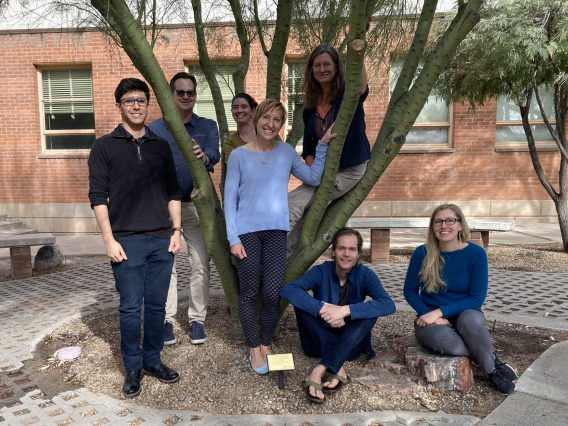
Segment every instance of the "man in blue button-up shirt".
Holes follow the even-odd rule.
[[[314,267],[301,277],[287,285],[281,290],[281,296],[292,304],[295,308],[302,349],[308,356],[321,358],[320,362],[312,371],[304,383],[308,399],[314,402],[321,403],[325,401],[324,391],[335,392],[350,381],[343,367],[344,361],[357,359],[364,350],[370,360],[375,354],[371,344],[371,331],[378,317],[393,314],[395,310],[395,304],[382,286],[378,277],[370,268],[357,263],[362,247],[362,238],[358,231],[350,228],[342,228],[334,237],[332,244],[333,260]],[[307,294],[310,289],[314,296]]]
[[[203,325],[206,317],[209,295],[210,257],[206,249],[204,238],[195,206],[191,199],[191,194],[193,187],[193,179],[189,168],[164,120],[161,118],[150,124],[149,128],[159,136],[168,141],[172,151],[176,168],[178,181],[183,193],[182,204],[182,227],[184,231],[184,238],[187,244],[190,269],[190,286],[188,316],[191,332],[191,344],[200,344],[206,342],[206,336]],[[192,139],[194,146],[194,154],[203,161],[209,172],[213,172],[213,165],[220,160],[218,129],[215,121],[199,116],[193,112],[197,97],[195,77],[185,72],[179,72],[171,79],[170,84],[174,100],[186,128]],[[164,326],[164,344],[169,345],[177,342],[173,330],[173,318],[177,311],[177,271],[174,263],[166,307],[166,316]]]

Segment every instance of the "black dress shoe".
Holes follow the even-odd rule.
[[[143,366],[143,369],[145,373],[158,378],[161,382],[166,383],[174,383],[178,381],[180,377],[178,373],[174,370],[168,367],[162,363],[161,363],[156,366],[151,367]]]
[[[128,398],[133,398],[139,395],[141,390],[140,384],[140,380],[143,374],[143,370],[141,369],[131,371],[127,371],[126,374],[125,382],[123,386],[123,394]]]

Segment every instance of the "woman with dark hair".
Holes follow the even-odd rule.
[[[253,120],[256,127],[256,140],[234,150],[228,162],[224,196],[224,207],[228,238],[232,254],[238,259],[237,264],[240,285],[239,316],[250,353],[249,361],[253,370],[259,374],[269,373],[266,356],[271,353],[269,347],[279,315],[280,291],[284,285],[286,264],[286,236],[289,226],[287,192],[290,173],[303,181],[313,185],[319,185],[322,174],[329,141],[336,135],[329,129],[318,144],[316,157],[312,167],[306,166],[292,146],[275,140],[281,129],[287,114],[284,107],[278,100],[267,99],[256,108]],[[262,308],[260,316],[260,340],[258,336],[256,301],[260,288],[260,266],[261,262],[263,274]]]
[[[253,121],[253,115],[258,104],[253,97],[246,93],[238,93],[233,98],[231,104],[231,110],[233,118],[237,125],[237,131],[231,135],[226,139],[224,147],[225,163],[228,163],[229,157],[232,151],[237,148],[255,140],[256,136],[256,130]]]
[[[345,87],[345,69],[342,61],[336,49],[330,43],[322,43],[314,49],[309,59],[305,70],[303,83],[304,101],[303,121],[304,125],[303,148],[302,156],[308,165],[313,164],[315,149],[318,142],[335,121],[344,97]],[[365,66],[362,67],[361,76],[360,98],[345,140],[335,184],[334,189],[331,195],[331,200],[337,199],[346,193],[358,183],[365,172],[367,163],[370,158],[370,145],[366,135],[365,115],[363,104],[369,94]],[[306,210],[311,204],[317,187],[302,185],[289,193],[290,224],[291,232],[288,238],[288,255],[295,248],[301,227],[301,220]]]
[[[470,231],[461,209],[453,204],[443,204],[435,209],[430,219],[426,244],[418,247],[414,252],[410,261],[404,285],[404,295],[407,301],[417,312],[414,329],[416,338],[422,346],[443,354],[458,356],[468,356],[480,366],[491,385],[497,388],[500,394],[507,395],[513,392],[516,388],[514,381],[518,377],[512,368],[498,359],[494,353],[485,318],[481,310],[486,297],[488,286],[488,264],[487,255],[483,247],[467,241],[470,237]]]

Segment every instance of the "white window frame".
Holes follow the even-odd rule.
[[[302,86],[305,68],[307,64],[308,58],[301,56],[294,56],[286,58],[286,94],[287,124],[285,128],[285,133],[284,138],[291,131],[293,122],[293,115],[294,110],[291,108],[292,96],[299,95],[302,99],[302,110],[303,108],[303,95]],[[298,142],[296,146],[296,151],[301,154],[303,150],[303,136]],[[292,77],[293,87],[290,87],[291,79]]]
[[[197,99],[193,110],[198,116],[208,118],[217,121],[213,99],[209,86],[206,81],[204,73],[201,70],[199,63],[186,63],[186,71],[197,79]],[[225,113],[230,131],[236,131],[236,123],[232,117],[231,108],[231,101],[235,94],[235,89],[234,82],[231,75],[238,65],[236,62],[219,62],[213,64],[217,81],[220,87],[225,107]],[[224,75],[218,71],[227,68],[228,73]]]
[[[287,68],[286,91],[287,124],[290,129],[292,125],[292,119],[293,109],[291,104],[293,96],[300,96],[303,98],[302,84],[303,82],[304,72],[307,62],[305,61],[286,61]]]
[[[506,96],[499,96],[496,102],[496,117],[495,152],[514,151],[528,151],[528,143],[524,132],[520,111],[518,106]],[[548,136],[550,136],[543,119],[536,99],[533,94],[531,102],[531,113],[532,117],[529,117],[529,125],[543,127],[543,132]],[[522,140],[516,141],[498,141],[499,127],[516,127],[520,128],[519,134]],[[535,140],[536,148],[540,151],[556,151],[558,148],[551,136],[549,140]],[[554,96],[554,93],[549,91],[548,93],[539,93],[545,108],[547,103],[554,101],[545,98],[545,96]],[[556,121],[554,115],[554,107],[551,103],[549,106],[552,110],[548,118],[549,122],[552,127],[556,126]],[[512,116],[516,119],[503,119],[508,115]],[[542,87],[538,90],[542,89],[546,89],[546,87]],[[533,130],[533,136],[535,136],[534,128]],[[508,110],[504,109],[509,106]],[[549,90],[554,90],[550,87]]]
[[[437,142],[431,143],[412,143],[407,140],[400,151],[402,153],[422,153],[445,152],[453,152],[453,106],[446,103],[443,99],[439,99],[435,93],[431,93],[409,134],[415,129],[447,129],[447,143],[441,143]],[[448,121],[418,121],[423,113],[429,102],[437,103],[444,103],[447,109]],[[395,86],[396,80],[393,75],[393,71],[394,65],[399,64],[402,66],[402,62],[393,58],[389,72],[389,97],[391,96]]]
[[[45,115],[46,104],[48,99],[44,98],[44,90],[43,75],[44,71],[58,71],[62,70],[87,69],[91,71],[91,97],[86,97],[76,98],[70,97],[69,100],[80,102],[90,101],[92,106],[93,122],[95,113],[93,86],[92,67],[89,62],[84,64],[51,64],[36,67],[38,83],[39,105],[42,151],[40,158],[54,158],[74,156],[84,157],[89,155],[90,149],[73,148],[67,149],[52,149],[47,146],[47,136],[54,135],[93,135],[93,142],[95,138],[95,128],[83,129],[72,129],[50,130],[46,129]],[[58,98],[50,98],[53,100]]]

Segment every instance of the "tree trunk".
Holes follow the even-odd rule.
[[[212,66],[208,53],[206,40],[204,32],[204,26],[202,16],[201,0],[191,0],[194,13],[196,35],[198,46],[200,68],[204,74],[212,94],[219,130],[220,140],[223,141],[229,136],[228,123],[224,106],[223,97]]]
[[[227,239],[223,213],[212,181],[202,161],[196,158],[192,150],[193,145],[173,100],[169,85],[157,60],[140,26],[133,17],[123,0],[91,0],[91,4],[96,8],[112,29],[116,32],[122,43],[124,49],[134,65],[151,86],[159,103],[165,121],[176,141],[184,158],[188,164],[196,186],[193,199],[198,212],[207,248],[219,272],[225,293],[231,308],[232,315],[238,314],[238,281],[229,256],[230,251]],[[231,322],[233,335],[237,337],[242,336],[242,330],[239,323]]]
[[[289,38],[291,23],[293,0],[278,0],[277,11],[276,25],[271,47],[268,53],[268,59],[266,81],[266,98],[280,99],[282,84],[282,72],[287,45]]]
[[[334,234],[343,226],[365,198],[404,144],[406,136],[424,105],[432,89],[444,66],[453,54],[459,44],[471,30],[479,20],[478,12],[483,0],[471,0],[460,8],[452,23],[429,56],[413,85],[412,78],[404,78],[398,81],[388,107],[386,115],[372,150],[367,170],[360,182],[349,192],[329,205],[317,227],[313,242],[297,247],[288,264],[286,282],[294,280],[307,270],[311,265],[328,247]],[[408,72],[405,68],[418,66],[434,15],[436,1],[426,0],[416,29],[415,36],[401,75]],[[326,208],[316,198],[308,214],[314,209]],[[318,193],[324,184],[329,185],[333,183],[322,180]],[[343,105],[339,114],[343,113]],[[306,231],[305,225],[301,233]],[[353,60],[348,56],[348,62]]]
[[[558,200],[555,200],[555,206],[557,213],[562,239],[563,252],[568,252],[568,201],[566,195],[558,197]]]
[[[568,161],[565,155],[561,155],[560,159],[559,178],[559,190],[556,191],[547,177],[542,167],[529,120],[530,106],[532,99],[532,92],[537,90],[535,85],[535,89],[526,91],[525,105],[518,105],[520,110],[523,127],[527,141],[532,164],[539,180],[551,198],[556,208],[562,239],[563,251],[568,253],[568,209],[567,204],[568,196],[567,179]],[[561,145],[565,151],[568,146],[563,126],[566,122],[567,109],[565,105],[555,105],[555,111],[557,115],[557,124],[560,128],[556,130],[556,135],[552,135]],[[545,116],[544,112],[541,108],[541,112],[544,118]],[[565,93],[564,96],[556,99],[565,99]],[[549,125],[549,131],[553,130]],[[556,90],[562,90],[557,87]]]
[[[240,0],[228,0],[235,20],[236,31],[241,49],[241,54],[238,66],[233,75],[233,79],[235,90],[235,94],[241,93],[245,91],[245,79],[248,71],[250,60],[250,49],[251,39],[248,33],[247,28],[242,15],[242,8]],[[227,137],[221,137],[221,159],[220,163],[221,171],[221,179],[220,186],[221,194],[223,197],[224,191],[224,185],[226,178],[225,142]]]

